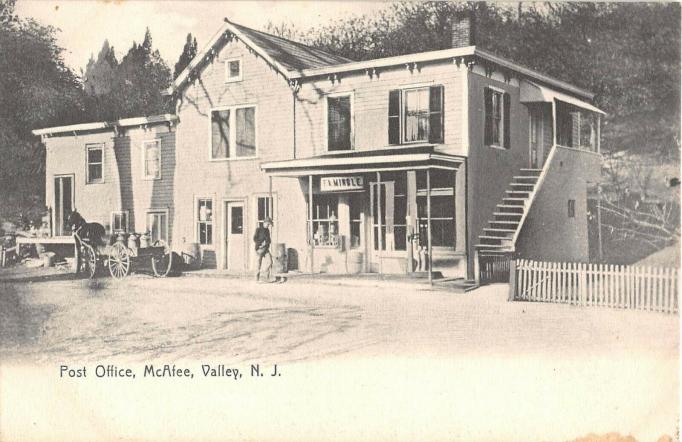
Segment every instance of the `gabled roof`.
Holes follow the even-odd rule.
[[[317,78],[346,72],[363,71],[379,68],[415,63],[429,62],[473,56],[491,63],[516,72],[525,77],[546,85],[592,100],[594,96],[591,92],[525,67],[474,46],[461,47],[408,54],[361,61],[354,61],[313,48],[306,45],[259,31],[231,22],[226,18],[225,23],[204,48],[194,58],[175,80],[173,85],[166,92],[170,94],[181,88],[186,83],[193,71],[201,67],[211,53],[228,41],[227,35],[232,34],[259,55],[288,81],[299,81],[309,78]]]
[[[295,70],[311,69],[351,62],[354,61],[343,57],[335,55],[310,47],[300,43],[252,29],[234,23],[230,23],[234,28],[238,30],[252,42],[260,47],[269,55],[290,71]]]
[[[168,92],[181,88],[193,71],[201,66],[205,60],[207,55],[227,42],[226,34],[231,33],[260,56],[288,80],[291,73],[307,69],[314,69],[352,62],[352,60],[310,47],[306,45],[259,31],[240,25],[231,22],[225,17],[225,23],[211,39],[208,43],[191,61],[188,65],[177,77]]]

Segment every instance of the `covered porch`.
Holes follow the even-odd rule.
[[[329,154],[315,157],[265,163],[260,166],[271,178],[297,179],[304,200],[306,213],[294,218],[305,224],[305,259],[300,260],[300,269],[312,273],[359,273],[404,274],[433,278],[434,272],[453,277],[466,275],[465,158],[436,152],[432,144],[405,148],[392,148]]]
[[[530,115],[529,136],[530,134],[529,155],[531,168],[542,168],[552,148],[558,146],[596,153],[600,153],[600,133],[601,119],[604,112],[588,102],[529,81],[521,81],[520,101],[528,107]]]

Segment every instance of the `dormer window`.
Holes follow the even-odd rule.
[[[242,59],[228,59],[225,63],[225,76],[226,82],[236,82],[242,80]]]

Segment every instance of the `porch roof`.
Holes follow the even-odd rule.
[[[605,115],[606,113],[588,102],[582,100],[537,84],[530,81],[521,81],[520,102],[552,102],[556,100],[564,102],[589,111]]]
[[[455,170],[465,161],[465,157],[436,152],[433,145],[421,145],[410,147],[393,147],[362,151],[348,151],[324,154],[319,156],[297,159],[264,163],[260,166],[263,171],[272,176],[279,176],[298,177],[312,175],[325,175],[343,173],[350,173],[426,169],[430,168]]]

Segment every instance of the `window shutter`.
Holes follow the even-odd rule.
[[[434,143],[444,143],[443,123],[444,119],[443,104],[444,99],[443,88],[442,86],[430,86],[429,109],[429,142]]]
[[[390,145],[400,144],[400,90],[391,90],[389,93],[388,124],[388,141]]]
[[[504,128],[504,147],[508,149],[511,147],[510,144],[510,110],[511,103],[510,102],[510,94],[505,92],[503,96],[504,98],[503,110],[504,114],[503,116],[504,122],[503,124]]]
[[[492,111],[493,113],[493,107],[492,90],[488,88],[484,88],[484,116],[485,120],[484,125],[484,145],[492,145],[493,135],[492,133],[493,127],[492,121],[493,119]]]

